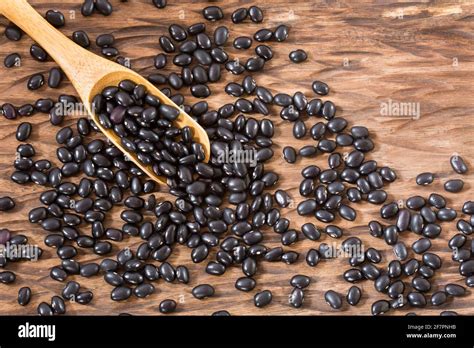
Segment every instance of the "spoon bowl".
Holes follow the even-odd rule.
[[[206,131],[192,118],[188,115],[154,85],[137,73],[119,64],[99,56],[81,47],[65,36],[44,19],[41,15],[32,8],[26,0],[0,0],[0,14],[2,14],[19,27],[41,46],[57,63],[74,86],[90,117],[106,137],[145,173],[152,179],[160,183],[166,183],[166,178],[156,175],[150,166],[145,165],[138,160],[136,154],[130,152],[122,146],[120,138],[113,130],[104,128],[100,123],[96,114],[92,110],[91,106],[93,98],[105,88],[111,86],[117,86],[122,80],[130,80],[137,84],[144,85],[149,93],[157,97],[161,103],[176,108],[181,111],[174,123],[177,128],[188,127],[192,129],[194,140],[202,145],[205,155],[205,161],[209,161],[210,153],[210,143]]]

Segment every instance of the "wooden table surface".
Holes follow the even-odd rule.
[[[241,35],[251,35],[261,27],[274,28],[283,22],[291,27],[289,39],[282,43],[271,43],[276,56],[256,76],[257,83],[279,92],[293,93],[299,90],[312,97],[311,84],[315,79],[327,82],[332,90],[327,98],[337,103],[338,115],[344,117],[353,125],[363,125],[369,128],[377,147],[367,157],[395,169],[399,180],[386,187],[390,200],[401,200],[417,194],[427,197],[431,192],[441,192],[448,200],[448,205],[460,211],[463,202],[473,198],[474,172],[474,49],[474,3],[469,1],[417,3],[326,1],[233,1],[211,2],[222,6],[227,19],[235,8],[256,4],[263,8],[265,15],[263,24],[248,23],[236,25],[227,20],[225,24],[232,30],[226,48],[231,56],[249,57],[254,51],[237,52],[231,46],[233,39]],[[363,298],[357,307],[344,306],[341,311],[334,311],[323,301],[324,292],[330,288],[345,294],[351,285],[343,280],[342,272],[349,267],[345,258],[323,261],[314,269],[305,264],[304,255],[308,249],[318,247],[321,242],[340,244],[343,239],[336,240],[324,235],[318,243],[303,239],[287,249],[301,252],[300,260],[294,265],[260,262],[256,289],[248,294],[234,289],[234,280],[243,275],[239,267],[233,267],[220,277],[207,275],[204,271],[206,263],[193,264],[190,259],[190,249],[177,246],[169,260],[174,265],[186,264],[192,273],[189,285],[156,282],[157,291],[146,300],[134,298],[124,303],[112,302],[109,297],[111,288],[99,275],[89,279],[73,276],[84,288],[94,291],[94,299],[89,306],[67,303],[68,314],[114,315],[123,312],[139,315],[159,314],[157,309],[161,299],[172,298],[179,302],[177,314],[208,315],[218,310],[228,310],[231,314],[294,315],[369,315],[371,303],[387,296],[376,292],[371,280],[357,284],[363,289]],[[37,113],[34,117],[0,122],[0,196],[11,195],[18,204],[12,212],[0,213],[0,227],[28,236],[30,243],[39,245],[46,251],[38,262],[11,263],[7,266],[18,275],[13,285],[0,285],[0,314],[35,314],[37,305],[59,293],[65,284],[49,279],[49,268],[59,264],[55,251],[42,244],[46,234],[39,226],[28,223],[27,214],[30,209],[40,205],[38,196],[45,189],[35,185],[19,186],[10,181],[17,143],[14,133],[21,120],[35,124],[30,141],[37,149],[37,157],[56,161],[54,136],[58,129],[50,125],[46,115]],[[100,33],[114,33],[121,56],[129,57],[133,68],[145,76],[154,71],[153,56],[160,52],[158,39],[173,22],[186,26],[203,20],[200,11],[208,2],[202,1],[170,1],[166,9],[160,10],[151,5],[149,0],[131,0],[126,3],[113,0],[114,12],[109,18],[98,15],[86,18],[80,14],[80,0],[30,0],[35,8],[43,14],[49,9],[59,9],[66,15],[67,25],[61,30],[69,36],[76,30],[85,30],[93,41]],[[26,36],[19,42],[10,42],[2,35],[0,39],[0,59],[13,52],[19,52],[23,58],[21,67],[0,70],[0,104],[7,102],[19,105],[47,96],[56,97],[62,93],[75,93],[69,82],[65,82],[61,90],[52,90],[45,86],[33,93],[26,89],[27,78],[33,73],[49,71],[55,62],[40,63],[33,60],[28,53],[31,40]],[[275,107],[269,117],[277,126],[274,142],[275,157],[268,166],[280,174],[279,188],[288,189],[294,200],[293,208],[281,210],[283,215],[290,218],[292,227],[298,229],[304,222],[314,222],[321,226],[314,218],[297,216],[295,205],[303,198],[299,196],[300,169],[311,163],[326,167],[327,156],[301,160],[290,166],[281,157],[282,148],[288,144],[298,148],[315,142],[308,136],[299,141],[291,136],[292,125],[281,120]],[[352,223],[339,219],[335,223],[344,229],[344,237],[359,236],[368,245],[383,251],[382,266],[394,257],[391,247],[367,234],[367,222],[378,217],[379,206],[359,202],[354,206],[359,216]],[[433,278],[433,291],[450,282],[464,284],[456,263],[452,261],[447,242],[456,232],[455,222],[441,224],[444,232],[433,243],[432,251],[442,256],[444,265]],[[450,168],[449,159],[454,152],[462,155],[472,170],[462,177],[466,184],[461,194],[445,193],[442,186],[445,180],[460,177]],[[289,279],[297,273],[309,275],[313,281],[306,291],[303,309],[294,309],[288,305]],[[454,310],[461,314],[474,314],[474,296],[470,290],[467,296],[450,300],[438,309],[430,306],[417,313],[437,315],[444,310]],[[394,103],[418,103],[421,111],[419,118],[381,116],[381,107],[390,100]],[[213,94],[208,100],[212,108],[234,100],[222,91],[225,84],[234,80],[240,83],[241,79],[225,72],[221,81],[211,86]],[[202,282],[215,285],[216,296],[203,301],[192,298],[191,289]],[[254,293],[269,288],[274,294],[273,302],[263,310],[253,306]],[[23,308],[16,304],[17,290],[23,286],[31,286],[33,293],[31,304]],[[415,185],[415,176],[424,170],[438,174],[435,182],[426,188]],[[300,65],[289,62],[288,53],[297,48],[304,48],[310,57]],[[114,252],[124,247],[134,248],[142,242],[137,236],[115,244]],[[279,236],[270,230],[264,230],[264,241],[267,246],[279,246]],[[80,248],[79,261],[100,261],[97,255]],[[116,207],[112,218],[107,218],[107,226],[121,226]],[[419,237],[408,231],[399,238],[409,245]],[[406,308],[389,314],[405,315],[410,309]],[[205,23],[212,29],[225,22]],[[162,187],[160,197],[172,199]],[[7,21],[2,16],[0,23],[2,33]],[[73,124],[76,118],[66,120],[64,124]],[[187,88],[180,93],[190,96]]]

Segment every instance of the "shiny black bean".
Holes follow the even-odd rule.
[[[434,174],[427,172],[419,174],[416,178],[416,182],[418,185],[422,185],[424,186],[428,185],[432,183],[434,179]]]
[[[200,299],[204,299],[208,297],[212,297],[215,293],[214,289],[211,285],[207,284],[202,284],[197,286],[192,289],[192,294],[195,298]]]
[[[453,155],[450,159],[450,163],[454,171],[459,174],[464,174],[466,173],[468,169],[466,164],[462,157],[458,155]]]
[[[261,292],[258,292],[254,297],[254,302],[255,306],[261,308],[266,306],[271,303],[272,299],[272,292],[269,290],[265,290]]]
[[[319,81],[314,81],[312,84],[312,88],[315,93],[319,95],[327,95],[329,92],[329,88],[327,84],[323,82]]]
[[[456,193],[462,191],[462,190],[464,186],[464,182],[460,179],[452,179],[454,180],[449,180],[445,182],[444,186],[445,190],[449,192]]]
[[[352,286],[348,291],[347,296],[346,294],[346,299],[349,304],[353,306],[356,306],[359,302],[361,298],[362,294],[362,292],[360,288],[356,286]]]
[[[237,49],[247,49],[251,47],[252,43],[252,39],[249,37],[241,36],[243,37],[237,37],[233,42],[233,46]]]
[[[383,314],[389,311],[390,307],[390,303],[388,301],[384,300],[379,300],[375,302],[374,302],[371,307],[371,311],[374,316]]]
[[[159,311],[164,314],[168,314],[173,312],[176,310],[177,304],[174,300],[168,299],[166,299],[161,302],[159,306]]]
[[[273,57],[273,53],[270,47],[266,45],[258,45],[255,49],[255,53],[260,57],[267,61],[272,59]]]
[[[15,66],[20,66],[21,64],[21,56],[17,53],[13,53],[8,55],[7,55],[4,60],[4,66],[7,68],[11,68]]]
[[[47,60],[48,56],[48,55],[44,49],[38,45],[37,44],[33,44],[30,48],[30,53],[33,58],[38,61],[43,62]]]
[[[307,54],[304,50],[300,49],[297,49],[297,50],[290,52],[289,56],[290,60],[294,63],[299,63],[304,62],[307,58]],[[259,39],[258,41],[260,41]]]
[[[288,38],[289,30],[288,26],[284,25],[279,25],[275,30],[274,35],[275,39],[279,42],[285,41]]]
[[[44,82],[44,76],[41,74],[33,74],[29,79],[27,83],[27,88],[30,90],[36,90],[43,86]]]
[[[41,302],[38,306],[37,309],[37,313],[41,316],[51,316],[54,314],[53,310],[50,305],[45,302]]]
[[[21,306],[25,306],[30,302],[31,296],[31,289],[28,287],[23,287],[19,289],[18,294],[18,302]]]
[[[342,306],[342,299],[340,295],[334,291],[332,290],[328,290],[325,294],[324,296],[326,303],[332,307],[334,309],[340,309]]]
[[[123,286],[119,286],[115,288],[114,288],[112,292],[111,293],[111,299],[114,301],[122,301],[126,300],[131,296],[132,292],[132,291],[129,287]]]
[[[89,37],[86,32],[85,32],[81,30],[73,32],[72,36],[72,40],[77,44],[84,48],[86,48],[90,46],[90,41]]]
[[[208,6],[203,9],[202,12],[203,17],[208,20],[211,21],[221,20],[224,16],[224,15],[221,8],[217,6]]]
[[[21,38],[23,34],[23,33],[20,28],[18,28],[15,24],[11,23],[7,25],[5,29],[5,34],[6,38],[12,41],[19,41]]]
[[[466,294],[466,290],[463,286],[456,284],[452,283],[445,285],[445,290],[446,294],[447,294],[454,297],[464,296]]]
[[[0,211],[8,211],[14,208],[15,206],[15,202],[11,197],[7,196],[3,197],[0,197]]]

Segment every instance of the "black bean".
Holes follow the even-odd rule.
[[[304,137],[306,134],[306,129],[305,124],[303,121],[299,120],[295,122],[293,128],[293,135],[296,139],[300,139]]]
[[[424,185],[424,186],[428,185],[432,183],[434,179],[434,174],[427,172],[419,174],[416,178],[416,183],[419,185]]]
[[[251,47],[252,43],[252,39],[249,37],[238,37],[234,40],[233,45],[236,49],[247,49]]]
[[[438,269],[440,268],[442,263],[441,259],[438,255],[431,253],[425,253],[422,258],[424,264],[434,269]]]
[[[55,314],[65,314],[66,312],[66,308],[64,300],[61,297],[57,296],[53,296],[51,299],[51,307]]]
[[[4,272],[0,272],[0,283],[7,284],[13,283],[15,281],[16,277],[15,273],[14,273],[10,271],[2,271]]]
[[[342,306],[342,299],[340,295],[334,291],[333,290],[329,290],[325,293],[324,297],[326,302],[327,303],[334,309],[340,309]]]
[[[48,10],[46,13],[45,17],[48,22],[52,25],[57,28],[63,27],[65,24],[65,18],[63,14],[59,11],[53,10]]]
[[[222,46],[226,43],[229,36],[229,30],[224,26],[219,26],[214,32],[214,44],[217,46]]]
[[[431,285],[429,281],[427,279],[420,277],[414,277],[412,281],[412,287],[417,290],[421,292],[427,292],[431,289]]]
[[[59,281],[63,281],[66,280],[67,276],[67,273],[62,269],[58,267],[53,267],[50,272],[50,277],[55,280]]]
[[[474,215],[474,201],[468,201],[463,204],[462,211],[465,214]]]
[[[341,204],[338,211],[341,217],[349,221],[354,221],[356,217],[356,213],[354,209],[353,210],[350,206],[343,204]]]
[[[81,30],[73,32],[72,37],[72,39],[74,42],[82,47],[86,48],[90,46],[90,40],[86,32],[85,32]]]
[[[169,30],[170,36],[176,41],[183,41],[187,38],[187,34],[185,29],[179,25],[177,24],[172,24],[171,26],[170,24]]]
[[[426,204],[426,200],[423,197],[419,196],[412,196],[406,200],[406,206],[411,209],[415,210],[419,210],[420,209]]]
[[[151,295],[155,290],[155,288],[152,284],[146,283],[145,283],[138,285],[133,291],[133,292],[137,298],[144,298]]]
[[[18,294],[18,302],[21,306],[25,306],[26,305],[30,302],[31,296],[31,289],[28,287],[23,287],[19,289]]]
[[[176,269],[176,279],[180,282],[186,284],[189,282],[189,272],[186,266],[178,266]]]
[[[129,287],[123,286],[119,286],[115,288],[114,288],[112,292],[111,293],[111,299],[114,301],[122,301],[126,300],[131,296],[132,292],[132,291]]]
[[[62,292],[62,294],[63,298],[69,300],[69,299],[73,299],[77,294],[79,291],[80,287],[79,283],[78,283],[74,281],[69,281],[64,288]]]
[[[372,280],[379,278],[380,274],[380,270],[375,266],[372,264],[363,264],[361,268],[361,270],[365,278]]]
[[[426,305],[426,300],[425,296],[421,293],[417,292],[410,292],[407,297],[409,304],[414,307],[425,307]]]
[[[255,49],[255,53],[260,57],[267,61],[272,59],[273,57],[273,53],[270,47],[266,45],[258,45]]]
[[[236,289],[241,291],[248,292],[254,289],[256,285],[256,283],[254,279],[249,277],[240,277],[242,278],[238,278],[235,283],[235,287]]]
[[[439,306],[445,303],[447,299],[446,293],[443,291],[438,291],[434,293],[433,293],[431,297],[431,302],[433,306]]]
[[[96,45],[102,48],[109,47],[113,46],[113,45],[115,42],[115,37],[111,34],[102,34],[96,37]]]
[[[240,64],[238,60],[231,60],[233,61],[229,61],[225,64],[225,68],[229,71],[233,73],[231,74],[237,75],[241,74],[245,71],[245,67]]]
[[[80,272],[81,276],[86,277],[90,277],[98,274],[99,270],[99,265],[95,263],[87,263],[89,264],[85,264],[81,265]]]
[[[450,158],[450,162],[453,169],[456,173],[460,174],[464,174],[466,173],[468,169],[466,164],[462,157],[458,155],[454,155]]]
[[[290,281],[290,285],[291,285],[298,288],[303,289],[309,286],[311,281],[311,280],[308,276],[302,275],[296,275],[292,277]]]
[[[452,179],[454,180],[449,180],[445,182],[444,187],[446,191],[454,193],[460,192],[463,188],[464,186],[464,182],[460,179]]]
[[[13,199],[11,197],[7,196],[3,197],[0,197],[0,211],[7,211],[12,209],[15,207],[15,203]]]
[[[153,0],[153,3],[157,8],[161,9],[165,8],[167,4],[167,0]],[[175,306],[176,308],[176,304],[175,302]],[[161,304],[160,307],[161,309]],[[171,301],[170,299],[169,301]]]
[[[52,316],[54,313],[50,305],[45,302],[41,302],[38,306],[37,309],[37,313],[41,316]]]
[[[315,93],[319,95],[327,95],[329,92],[329,88],[327,84],[323,82],[319,81],[314,81],[312,84],[312,88]],[[354,130],[354,127],[353,128]]]
[[[209,7],[205,7],[202,11],[202,14],[205,19],[211,21],[221,20],[224,16],[224,15],[221,8],[217,6],[207,6]]]
[[[31,90],[36,90],[43,86],[44,82],[44,76],[41,74],[33,74],[29,79],[27,83],[27,88]]]
[[[192,291],[193,296],[198,299],[204,299],[208,297],[212,297],[214,295],[215,291],[213,287],[211,285],[207,284],[202,284],[193,288]]]
[[[198,85],[194,85],[191,87],[191,91],[192,95],[198,98],[204,98],[208,97],[211,93],[210,90],[207,85],[203,84],[196,84]]]
[[[472,233],[474,229],[473,228],[466,220],[461,219],[457,221],[456,227],[458,230],[459,231],[466,235],[468,235]]]
[[[261,292],[258,292],[254,297],[254,302],[255,306],[261,308],[266,306],[271,303],[272,299],[272,292],[269,290],[265,290]]]
[[[210,261],[206,267],[206,273],[213,275],[221,275],[225,273],[226,267],[218,262]]]
[[[306,60],[307,58],[307,54],[304,50],[300,49],[290,52],[289,57],[292,62],[296,63],[300,63]]]
[[[380,300],[375,302],[374,302],[371,307],[371,311],[374,316],[383,314],[389,311],[390,307],[390,303],[388,301],[384,300]]]
[[[113,7],[112,6],[108,0],[96,0],[95,3],[95,7],[102,15],[107,16],[111,15],[113,11]]]
[[[239,8],[232,13],[231,18],[234,23],[240,23],[246,19],[248,15],[248,10],[245,8]]]
[[[284,25],[279,25],[275,30],[274,35],[276,40],[279,42],[285,41],[288,38],[289,30],[288,26]]]
[[[166,299],[161,302],[159,306],[159,311],[164,314],[166,314],[174,312],[176,309],[177,304],[174,300],[168,299]]]
[[[302,227],[301,229],[303,234],[305,235],[305,237],[311,240],[319,240],[321,234],[319,230],[314,224],[310,223],[305,223]]]
[[[445,290],[448,295],[455,297],[463,296],[466,294],[466,290],[463,286],[456,284],[452,283],[445,285]]]
[[[303,305],[304,299],[304,291],[298,288],[294,288],[290,295],[289,299],[289,303],[295,308],[299,308]]]
[[[296,153],[295,149],[289,146],[285,146],[283,150],[283,154],[284,158],[288,163],[292,163],[296,162]]]
[[[7,55],[4,60],[4,66],[7,68],[11,68],[15,66],[20,66],[21,64],[21,58],[19,54],[17,53],[14,53]]]
[[[468,277],[472,277],[470,276],[474,275],[474,260],[468,260],[470,261],[465,261],[460,264],[459,269],[459,273],[463,276]]]
[[[273,33],[271,30],[267,29],[260,29],[254,34],[254,38],[256,41],[263,42],[268,41],[273,37]]]
[[[441,208],[436,214],[437,218],[442,221],[450,221],[454,220],[457,216],[457,214],[455,210],[450,208]]]
[[[37,44],[33,44],[30,48],[30,53],[33,58],[41,62],[43,62],[47,60],[48,56],[45,50],[38,45]]]
[[[361,298],[362,294],[362,292],[360,288],[356,286],[352,286],[348,291],[347,296],[346,294],[346,299],[349,304],[353,306],[356,306],[359,302]]]
[[[259,71],[264,67],[265,61],[263,58],[257,57],[251,57],[253,58],[249,58],[245,64],[245,68],[249,71],[254,71],[252,72]],[[263,114],[267,114],[267,112],[263,112]]]
[[[21,38],[23,33],[20,28],[18,28],[15,24],[11,23],[7,25],[5,29],[5,34],[6,38],[12,41],[19,41]]]

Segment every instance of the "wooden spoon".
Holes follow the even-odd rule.
[[[76,44],[61,33],[50,24],[24,0],[0,0],[0,13],[18,26],[43,48],[47,51],[52,58],[57,62],[72,83],[85,106],[90,116],[104,135],[132,161],[151,178],[160,183],[166,183],[166,179],[156,175],[150,167],[141,163],[135,154],[131,153],[122,146],[120,139],[113,130],[107,129],[101,126],[97,115],[91,111],[91,100],[107,86],[117,86],[120,81],[128,79],[145,86],[150,93],[158,98],[160,102],[176,108],[180,108],[151,83],[135,72],[121,65],[94,54]],[[194,141],[202,144],[206,157],[205,161],[209,161],[210,151],[210,144],[206,131],[186,113],[180,109],[180,113],[174,125],[181,128],[187,126],[193,130]]]

